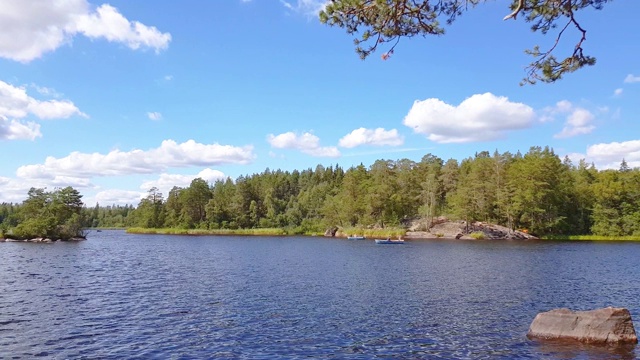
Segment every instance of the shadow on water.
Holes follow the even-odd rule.
[[[597,345],[585,344],[577,341],[563,340],[531,340],[530,342],[539,354],[547,358],[560,359],[605,359],[634,360],[638,358],[638,354],[635,351],[638,344],[602,345]]]

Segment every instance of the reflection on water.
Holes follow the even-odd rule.
[[[610,348],[561,343],[537,343],[524,337],[536,313],[561,306],[581,310],[609,306],[627,307],[635,320],[640,316],[637,260],[640,253],[640,243],[576,243],[472,241],[414,241],[401,246],[376,246],[373,242],[318,238],[266,237],[208,237],[127,235],[120,231],[94,232],[87,242],[43,244],[15,243],[0,244],[0,357],[103,358],[160,357],[211,358],[399,358],[458,359],[500,358],[563,359],[631,359],[639,357],[636,348]]]

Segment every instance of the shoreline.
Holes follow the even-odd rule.
[[[276,229],[272,228],[262,229],[169,229],[154,229],[130,228],[125,230],[129,234],[152,235],[178,235],[201,236],[300,236],[323,237],[345,239],[350,235],[340,232],[333,236],[325,236],[319,232],[313,233],[289,233],[284,229]],[[488,241],[492,240],[505,241],[524,241],[528,240],[549,241],[636,241],[640,242],[640,236],[634,237],[627,236],[613,237],[589,235],[553,235],[540,237],[518,238],[498,237],[478,239],[474,238],[468,234],[459,237],[450,235],[446,236],[439,236],[430,232],[422,231],[408,231],[400,237],[405,240],[475,240]],[[372,240],[376,238],[386,238],[387,236],[381,234],[369,235],[365,235],[367,240]]]

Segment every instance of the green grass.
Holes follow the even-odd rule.
[[[336,234],[336,237],[346,237],[352,235],[363,235],[367,238],[385,238],[389,237],[393,238],[397,238],[406,234],[406,230],[402,228],[395,228],[373,229],[351,228],[340,228]]]
[[[485,239],[485,235],[484,233],[480,231],[476,231],[469,234],[470,237],[477,240],[481,240]]]
[[[321,236],[325,233],[299,228],[269,228],[247,229],[195,229],[163,228],[159,229],[151,228],[143,228],[135,227],[126,229],[127,233],[136,234],[151,234],[174,235],[245,235],[268,236],[298,235],[317,236]],[[405,235],[406,230],[399,228],[371,229],[346,228],[338,230],[335,237],[346,237],[351,234],[364,235],[368,238],[385,238],[389,237],[394,238]]]
[[[541,237],[541,239],[546,240],[560,240],[583,241],[640,241],[640,236],[610,236],[588,235],[549,235]]]

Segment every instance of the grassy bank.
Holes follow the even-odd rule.
[[[276,236],[289,235],[285,229],[275,228],[247,229],[188,229],[166,228],[159,229],[151,228],[126,228],[127,233],[136,234],[152,234],[175,235],[248,235],[271,236]]]
[[[556,240],[579,241],[640,241],[640,236],[609,236],[587,235],[551,235],[547,236],[541,237],[541,239],[546,240]]]
[[[373,229],[351,228],[341,228],[336,234],[336,236],[341,237],[345,237],[353,235],[357,235],[358,236],[363,235],[368,238],[385,238],[390,237],[395,239],[402,236],[406,235],[406,230],[402,228],[395,228]]]
[[[168,228],[142,228],[136,227],[126,229],[127,233],[136,234],[150,234],[173,235],[244,235],[267,236],[301,235],[316,236],[322,236],[324,233],[306,231],[296,228],[287,229],[283,228],[236,229],[190,229]],[[406,230],[399,228],[373,229],[347,228],[338,230],[335,237],[346,237],[350,235],[363,235],[369,238],[384,238],[388,237],[395,238],[405,235]]]

